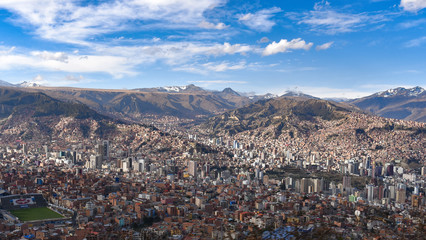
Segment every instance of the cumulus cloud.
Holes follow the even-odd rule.
[[[274,54],[286,52],[291,50],[295,50],[300,49],[309,50],[313,45],[313,43],[307,43],[303,40],[301,38],[297,38],[290,41],[289,41],[285,39],[281,39],[281,41],[277,43],[275,41],[268,45],[264,50],[262,54],[264,56],[272,55]]]
[[[117,78],[127,75],[134,75],[137,73],[132,69],[135,67],[135,63],[129,59],[122,56],[100,55],[87,55],[86,58],[81,58],[80,56],[71,54],[58,54],[47,52],[32,52],[28,54],[16,50],[11,53],[0,54],[0,70],[8,70],[26,68],[46,71],[57,72],[80,73],[107,73]],[[67,56],[66,61],[59,61],[64,60],[65,55]]]
[[[331,47],[334,42],[332,41],[330,42],[328,42],[323,44],[316,47],[316,50],[325,50]]]
[[[280,8],[274,7],[269,9],[264,9],[254,13],[241,14],[237,15],[239,21],[240,21],[247,26],[252,29],[257,31],[264,32],[270,31],[272,27],[276,24],[275,21],[271,20],[271,19],[274,15],[274,14],[282,11]]]
[[[0,47],[0,70],[7,70],[27,68],[54,72],[77,73],[106,73],[111,75],[116,78],[120,78],[126,76],[133,76],[139,73],[137,69],[139,65],[154,63],[160,61],[170,66],[185,65],[189,62],[196,62],[202,58],[216,57],[228,55],[242,54],[243,55],[255,50],[252,46],[240,44],[231,44],[226,42],[222,44],[207,44],[192,42],[172,42],[166,43],[141,46],[122,46],[112,47],[105,45],[98,45],[93,49],[93,53],[82,56],[77,52],[69,52],[29,51],[7,47]],[[222,71],[239,69],[244,66],[241,64],[220,63],[222,64],[208,64],[201,67],[206,71]],[[74,78],[69,80],[75,81],[79,79]]]
[[[35,56],[39,57],[44,60],[51,60],[63,62],[67,62],[68,58],[68,55],[64,52],[57,52],[39,51],[34,51],[30,53],[34,56]]]
[[[40,75],[38,75],[32,79],[32,82],[39,84],[43,83],[44,82],[45,82],[43,77],[39,74]]]
[[[219,5],[224,4],[225,0],[187,0],[155,1],[139,0],[125,1],[117,0],[105,1],[98,4],[93,3],[85,4],[81,1],[67,0],[60,1],[44,0],[35,1],[33,0],[8,0],[4,1],[0,1],[0,9],[6,9],[14,14],[14,23],[33,26],[36,34],[43,38],[55,41],[88,45],[87,38],[102,34],[114,32],[132,28],[137,24],[139,28],[149,28],[153,26],[164,28],[191,28],[195,26],[203,20],[203,13],[207,10]]]
[[[223,23],[218,23],[216,24],[208,22],[203,20],[198,26],[205,29],[211,29],[222,30],[228,27],[230,26],[228,26]]]
[[[400,5],[405,11],[414,12],[418,12],[418,11],[423,9],[426,8],[426,0],[401,0]]]

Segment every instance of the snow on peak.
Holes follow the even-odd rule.
[[[180,92],[187,89],[187,86],[168,86],[164,87],[162,87],[160,88],[168,92]]]
[[[37,82],[29,82],[25,81],[17,85],[20,87],[39,87],[42,85],[35,83]]]
[[[156,88],[157,90],[167,92],[180,92],[195,91],[200,90],[202,89],[192,84],[189,85],[183,86],[170,86],[160,87]]]
[[[410,96],[417,96],[425,92],[425,91],[426,90],[421,87],[417,86],[415,87],[407,90],[411,91],[409,93]]]
[[[279,96],[274,94],[268,93],[264,95],[263,98],[266,99],[270,99],[278,97]]]
[[[401,87],[396,88],[387,90],[382,92],[378,93],[379,96],[388,97],[399,95],[405,96],[416,97],[420,95],[425,92],[425,88],[424,90],[422,87],[416,86],[418,87],[408,88],[408,89]]]

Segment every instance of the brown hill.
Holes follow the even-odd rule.
[[[378,93],[362,98],[353,100],[348,102],[362,109],[382,117],[400,119],[413,121],[426,122],[426,91],[420,87],[405,89],[407,88],[402,88],[390,89],[386,91]]]
[[[325,120],[342,119],[349,110],[334,103],[323,100],[295,97],[280,97],[267,100],[261,100],[245,107],[233,110],[211,118],[202,124],[202,128],[209,129],[214,133],[223,132],[234,134],[242,131],[268,128],[272,127],[275,136],[280,135],[283,130],[292,127],[300,127],[298,123],[305,121],[313,123],[317,122],[319,118]]]
[[[217,92],[202,90],[197,87],[191,87],[186,89],[186,91],[174,92],[152,89],[126,90],[85,89],[77,88],[63,88],[40,87],[36,88],[25,88],[24,91],[40,91],[54,98],[64,101],[82,103],[99,112],[106,115],[137,121],[139,122],[145,116],[155,115],[158,116],[176,116],[182,118],[190,118],[192,119],[208,117],[225,111],[244,106],[252,101],[247,97],[241,96],[234,92],[227,91]]]
[[[420,166],[426,157],[425,147],[426,129],[426,123],[389,119],[381,117],[365,114],[358,110],[345,107],[336,103],[315,99],[282,97],[266,101],[260,101],[242,108],[230,111],[211,118],[193,129],[203,134],[214,137],[221,136],[243,142],[245,147],[249,144],[256,144],[262,146],[274,146],[280,149],[289,149],[298,150],[297,154],[302,158],[309,157],[310,152],[317,152],[322,159],[330,159],[347,160],[354,157],[369,156],[376,161],[387,162],[394,160],[401,160],[413,167]]]
[[[20,139],[24,140],[29,139],[37,139],[44,140],[49,139],[52,135],[57,136],[68,135],[76,137],[102,136],[114,131],[114,123],[118,123],[110,118],[102,115],[82,104],[62,102],[39,92],[25,92],[15,88],[0,88],[0,127],[2,140],[6,140],[10,138]]]

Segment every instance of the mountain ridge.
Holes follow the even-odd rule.
[[[392,118],[413,121],[426,122],[426,91],[422,88],[417,86],[412,88],[405,88],[401,87],[387,90],[364,97],[348,101],[348,103],[352,104],[366,111],[376,115],[388,118]]]
[[[120,121],[114,120],[109,117],[102,115],[82,104],[66,102],[60,101],[40,92],[33,92],[21,91],[20,88],[0,88],[0,135],[3,138],[14,138],[27,139],[40,138],[49,139],[53,134],[60,135],[69,134],[76,137],[101,136],[106,134],[110,134],[115,131],[114,123],[123,123]]]
[[[175,86],[148,88],[139,88],[127,90],[111,89],[97,89],[62,87],[45,87],[41,86],[31,87],[19,87],[26,91],[40,91],[52,97],[57,99],[85,104],[96,111],[109,116],[139,122],[146,118],[169,116],[193,120],[203,119],[262,100],[278,98],[280,96],[272,94],[256,95],[238,92],[230,88],[226,88],[221,91],[209,90],[191,84],[184,86]],[[352,105],[366,112],[383,117],[426,122],[426,91],[420,87],[406,88],[400,87],[375,93],[366,97],[348,100],[325,99]],[[302,92],[288,91],[282,96],[316,99],[320,99]]]

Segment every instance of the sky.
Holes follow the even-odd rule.
[[[237,0],[13,0],[0,0],[0,79],[11,83],[32,82],[47,86],[63,86],[89,88],[126,89],[194,84],[207,89],[218,90],[229,87],[241,92],[262,94],[267,93],[282,94],[288,90],[299,91],[319,97],[355,98],[396,87],[426,87],[426,0],[341,0],[337,1],[281,0],[255,1]]]

